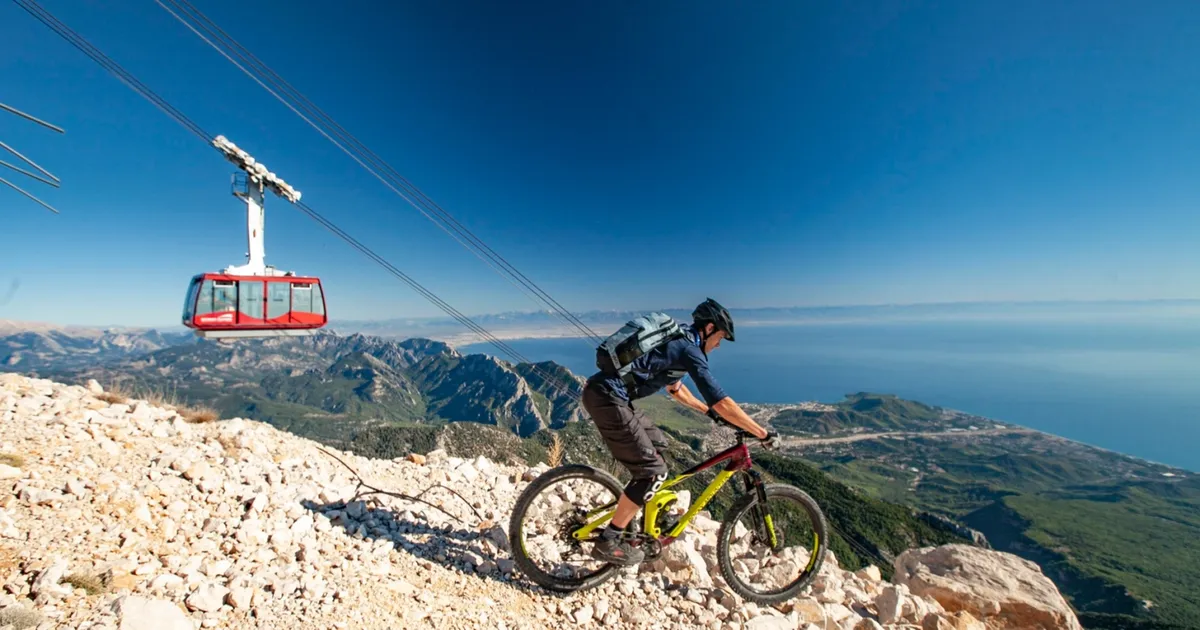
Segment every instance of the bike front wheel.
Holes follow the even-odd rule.
[[[806,493],[795,487],[782,484],[769,484],[764,487],[766,502],[760,502],[758,493],[753,491],[742,497],[727,513],[718,531],[717,548],[718,563],[723,577],[732,590],[745,599],[765,606],[792,599],[814,579],[822,564],[829,545],[826,519],[818,503]]]

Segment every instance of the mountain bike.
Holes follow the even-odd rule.
[[[722,420],[736,431],[736,444],[666,481],[632,521],[626,533],[645,554],[644,564],[660,558],[667,547],[676,543],[694,518],[735,475],[742,475],[746,491],[738,495],[719,521],[715,548],[720,574],[731,589],[744,599],[766,605],[789,600],[812,581],[822,565],[829,543],[826,519],[818,503],[800,489],[790,485],[765,483],[753,464],[745,438],[758,438]],[[624,486],[610,472],[583,464],[566,464],[549,470],[533,480],[519,496],[510,519],[509,540],[513,560],[522,573],[547,590],[570,592],[592,588],[604,583],[625,567],[596,560],[590,556],[591,544],[612,516]],[[680,517],[671,512],[680,496],[671,488],[701,472],[727,461],[724,467]],[[764,591],[755,588],[765,578],[782,576],[786,582],[782,587]],[[600,566],[587,570],[570,566],[565,560],[576,557]],[[551,567],[544,569],[534,561],[533,552],[548,552]],[[792,540],[810,545],[785,551],[782,546]],[[598,484],[600,491],[589,493],[580,490],[584,483]],[[545,499],[549,508],[533,507],[537,499]],[[738,576],[738,569],[748,571],[749,577]],[[706,544],[699,552],[710,551]]]

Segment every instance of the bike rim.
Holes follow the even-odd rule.
[[[588,513],[599,511],[606,504],[615,504],[620,495],[603,483],[582,473],[557,477],[539,489],[536,495],[528,502],[519,522],[517,536],[520,552],[535,571],[541,573],[543,578],[568,586],[582,586],[614,569],[613,565],[590,557],[592,540],[579,541],[572,538],[570,533],[588,520]],[[593,537],[599,533],[598,528]]]
[[[728,551],[730,568],[739,585],[747,591],[763,597],[773,597],[789,592],[809,579],[817,567],[824,543],[821,539],[817,517],[802,500],[783,494],[769,494],[765,505],[756,499],[734,514],[730,516],[723,543]]]

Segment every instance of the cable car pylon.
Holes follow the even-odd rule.
[[[328,323],[322,284],[318,277],[298,276],[293,271],[282,271],[265,263],[265,194],[268,190],[292,203],[300,201],[301,193],[225,137],[219,135],[210,143],[243,172],[233,176],[233,194],[245,202],[247,215],[247,260],[244,264],[227,266],[219,272],[194,275],[189,285],[181,321],[199,337],[222,340],[312,335]]]

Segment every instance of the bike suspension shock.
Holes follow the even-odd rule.
[[[767,504],[766,490],[760,474],[757,470],[749,470],[745,479],[747,492],[756,495],[757,499],[751,509],[751,514],[756,536],[761,542],[775,551],[779,550],[782,541]]]

